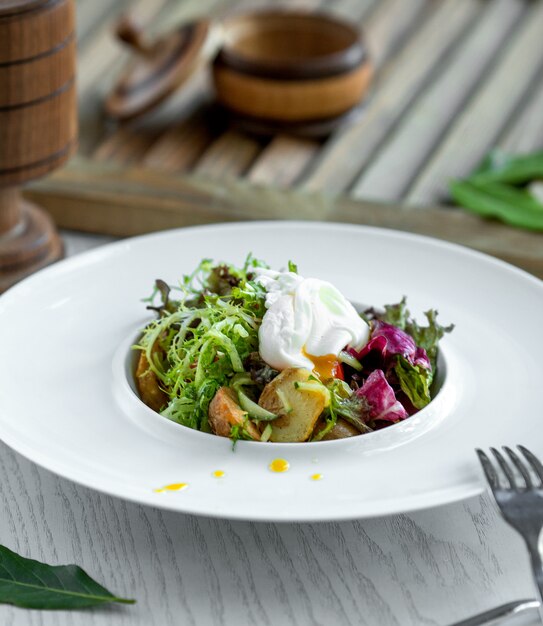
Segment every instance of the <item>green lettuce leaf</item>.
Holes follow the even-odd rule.
[[[427,368],[411,364],[407,359],[402,356],[398,356],[394,370],[399,380],[402,391],[405,393],[415,408],[420,409],[424,408],[431,401],[430,388],[432,380],[432,371]]]
[[[385,312],[377,316],[380,320],[404,330],[406,329],[410,313],[406,305],[406,296],[403,296],[402,300],[396,304],[388,304],[384,305]]]

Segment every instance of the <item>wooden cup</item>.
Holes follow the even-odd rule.
[[[240,115],[278,122],[308,122],[343,115],[359,103],[368,89],[373,73],[373,69],[359,31],[349,24],[327,15],[275,10],[238,15],[226,20],[223,25],[224,43],[213,64],[213,76],[218,99],[225,107]]]
[[[75,74],[75,20],[73,0],[4,0],[0,5],[0,292],[26,275],[61,257],[62,245],[51,220],[40,208],[22,200],[19,186],[23,183],[42,176],[63,164],[75,148],[77,133]]]

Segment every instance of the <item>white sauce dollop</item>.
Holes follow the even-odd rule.
[[[332,355],[337,356],[347,345],[359,351],[368,341],[370,330],[368,324],[361,318],[352,305],[331,283],[313,278],[306,278],[291,272],[281,272],[264,269],[256,269],[257,281],[266,289],[266,311],[259,332],[260,353],[263,360],[275,369],[281,370],[291,367],[314,369],[315,365],[311,358]]]

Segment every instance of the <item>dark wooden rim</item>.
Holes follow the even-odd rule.
[[[23,14],[44,10],[60,2],[62,0],[10,0],[6,3],[2,4],[0,2],[0,19],[9,18]]]
[[[176,68],[189,48],[193,46],[195,42],[197,25],[194,23],[190,23],[181,27],[178,32],[183,35],[178,45],[170,53],[163,63],[141,81],[137,83],[126,86],[122,84],[118,92],[123,95],[130,95],[151,88]]]
[[[106,100],[105,105],[106,114],[110,117],[121,120],[128,120],[143,114],[159,104],[168,97],[191,72],[195,66],[201,49],[205,42],[209,31],[209,22],[205,20],[199,20],[182,25],[175,32],[182,35],[180,42],[170,53],[154,70],[137,83],[126,85],[123,77],[115,86]]]
[[[0,68],[10,67],[15,65],[19,65],[34,62],[55,54],[71,44],[75,39],[75,32],[72,31],[65,39],[55,46],[36,55],[4,62],[0,62]]]
[[[0,169],[0,176],[10,175],[41,167],[46,166],[50,163],[56,162],[59,159],[68,156],[73,148],[77,145],[77,139],[72,139],[62,149],[38,161],[28,163],[12,168]]]
[[[249,16],[260,19],[264,22],[271,17],[295,18],[314,22],[318,21],[339,27],[347,31],[352,38],[352,43],[343,50],[317,57],[301,60],[272,60],[268,61],[256,60],[241,53],[225,43],[218,54],[214,62],[217,66],[225,66],[233,69],[238,72],[262,78],[285,80],[299,80],[332,77],[351,71],[369,59],[369,55],[361,32],[351,24],[326,13],[307,13],[300,11],[272,10],[270,11],[256,11],[248,13],[241,13],[225,22],[226,28],[229,23],[234,23],[236,19],[244,19]]]
[[[282,133],[301,138],[308,138],[318,140],[326,139],[332,133],[341,128],[345,128],[357,121],[364,113],[366,109],[366,102],[362,101],[346,111],[335,116],[319,118],[309,121],[291,121],[281,122],[237,113],[217,104],[219,111],[233,126],[256,136],[269,137]]]
[[[57,89],[52,92],[33,100],[4,106],[0,106],[0,113],[3,113],[38,105],[55,98],[60,95],[71,89],[75,82],[75,76],[72,76],[62,85]]]

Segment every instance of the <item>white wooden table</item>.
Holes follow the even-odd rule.
[[[488,496],[414,514],[336,524],[271,524],[222,521],[172,513],[128,503],[81,487],[37,467],[0,443],[1,500],[0,519],[0,542],[21,553],[53,564],[76,563],[115,593],[138,599],[135,605],[74,612],[42,612],[0,607],[1,626],[72,625],[84,626],[255,625],[278,626],[335,625],[408,626],[443,625],[507,601],[533,596],[528,560],[520,539],[502,522]],[[109,239],[65,232],[68,255],[105,243]]]

